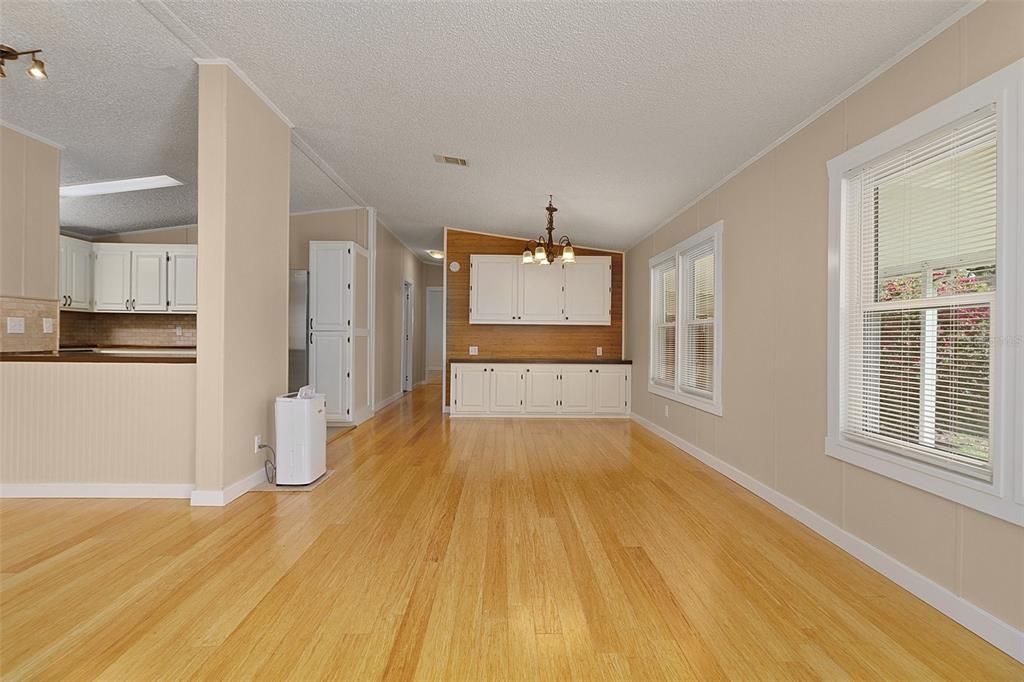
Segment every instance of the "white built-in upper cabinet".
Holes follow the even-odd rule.
[[[61,235],[60,240],[59,276],[60,284],[60,295],[59,304],[62,309],[85,310],[90,310],[92,303],[92,288],[93,284],[92,265],[92,247],[91,243]]]
[[[164,248],[133,248],[131,252],[131,297],[130,306],[133,311],[150,312],[166,311],[168,307],[167,290],[167,265],[168,253]]]
[[[168,250],[167,279],[169,310],[176,312],[196,312],[198,305],[198,263],[196,249],[194,247],[185,249]]]
[[[310,328],[315,331],[347,331],[351,329],[351,299],[352,275],[351,242],[326,242],[310,241],[309,249]]]
[[[100,311],[131,312],[131,250],[121,245],[93,244],[94,257],[93,310]]]
[[[524,264],[520,256],[494,255],[470,255],[470,324],[481,324],[611,325],[611,256],[577,256],[576,263],[567,264],[557,263],[548,265]]]
[[[194,245],[140,244],[115,244],[98,243],[89,245],[92,257],[92,270],[91,274],[92,296],[91,305],[82,309],[106,312],[191,313],[197,312],[198,247]],[[65,249],[62,249],[62,274],[69,266],[63,261]]]

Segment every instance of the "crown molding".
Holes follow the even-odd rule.
[[[0,119],[0,125],[20,134],[57,149],[60,151],[64,151],[65,147],[51,140],[20,127],[7,122]]]

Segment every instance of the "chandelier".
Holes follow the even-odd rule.
[[[557,258],[561,258],[563,263],[575,263],[574,249],[568,236],[561,236],[557,242],[553,241],[554,223],[554,214],[558,209],[553,206],[553,196],[549,194],[549,203],[545,210],[548,212],[547,225],[546,229],[547,235],[546,239],[542,236],[535,240],[531,240],[526,244],[522,256],[524,264],[531,263],[537,263],[541,265],[547,265],[553,262]]]

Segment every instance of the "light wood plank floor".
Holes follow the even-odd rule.
[[[225,509],[191,508],[183,501],[8,500],[0,504],[0,639],[0,670],[6,679],[315,679],[644,679],[1023,679],[1024,667],[763,502],[636,425],[623,421],[450,421],[438,415],[439,386],[424,386],[330,446],[330,465],[337,473],[311,493],[249,493]]]

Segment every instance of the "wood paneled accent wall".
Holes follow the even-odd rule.
[[[612,298],[611,325],[600,326],[580,325],[469,325],[470,254],[493,254],[520,255],[526,239],[490,235],[448,228],[446,232],[446,246],[445,263],[447,279],[446,296],[446,357],[445,370],[448,376],[447,387],[451,386],[450,367],[452,362],[469,359],[469,345],[478,345],[479,355],[474,358],[498,361],[519,360],[553,361],[562,360],[617,360],[622,358],[623,324],[623,289],[624,257],[620,252],[575,248],[577,255],[606,255],[612,258]],[[454,261],[460,264],[459,273],[452,272],[448,266]],[[603,354],[599,359],[595,353],[598,346],[602,346]]]

